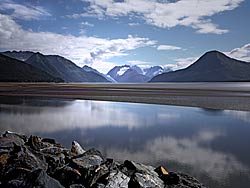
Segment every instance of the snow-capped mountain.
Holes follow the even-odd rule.
[[[116,66],[110,70],[107,74],[107,75],[111,77],[118,82],[128,82],[132,83],[147,82],[152,78],[155,76],[160,74],[164,72],[164,70],[163,68],[159,66],[155,66],[144,68],[140,67],[136,65],[131,65],[133,66],[127,65],[124,65],[120,66]]]

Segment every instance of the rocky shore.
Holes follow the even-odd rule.
[[[74,188],[147,188],[205,188],[198,180],[186,174],[167,171],[164,167],[160,166],[156,168],[146,165],[127,160],[122,163],[117,162],[112,159],[105,159],[99,151],[95,149],[90,149],[86,151],[74,140],[71,149],[64,148],[61,144],[50,138],[42,138],[35,136],[28,137],[20,134],[7,131],[0,136],[0,187],[13,188],[29,188],[33,187],[42,188],[61,188],[65,187]]]

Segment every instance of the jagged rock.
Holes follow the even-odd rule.
[[[94,149],[91,149],[82,154],[72,158],[72,165],[76,167],[76,168],[83,169],[87,169],[91,167],[100,165],[104,160],[104,159],[101,153],[98,151]]]
[[[111,172],[107,178],[106,177],[107,185],[106,183],[105,188],[115,188],[113,187],[120,188],[128,188],[128,183],[130,179],[130,178],[123,173],[119,171],[115,171],[117,172]]]
[[[63,188],[63,186],[56,180],[47,175],[45,171],[40,169],[36,170],[24,175],[24,177],[20,178],[19,176],[17,179],[13,179],[3,184],[4,187],[17,188],[32,188],[36,187],[43,188]]]
[[[6,132],[0,136],[0,187],[16,188],[33,187],[42,188],[53,187],[60,188],[64,186],[71,188],[110,188],[114,187],[121,188],[189,188],[205,188],[197,179],[185,174],[172,172],[168,172],[165,168],[161,166],[155,169],[154,167],[126,160],[122,165],[112,159],[105,159],[99,151],[92,149],[85,152],[77,142],[72,143],[71,151],[63,147],[53,139],[34,136],[27,137],[18,133]]]
[[[0,149],[10,149],[14,147],[14,145],[16,145],[20,146],[24,145],[24,144],[27,139],[27,137],[23,135],[20,135],[16,133],[8,131],[6,131],[0,138]]]
[[[77,154],[75,155],[80,155],[84,153],[85,151],[80,145],[78,142],[74,141],[72,143],[71,152]]]
[[[30,173],[31,173],[31,170],[23,168],[14,168],[9,171],[10,172],[5,173],[2,177],[3,187],[9,187],[10,185],[15,184],[12,186],[16,185],[18,188],[18,184],[22,185],[21,184],[24,180],[25,177]],[[9,186],[7,186],[8,184]]]
[[[158,167],[154,170],[160,177],[164,175],[168,175],[168,172],[164,167],[160,166]]]
[[[161,178],[164,182],[166,186],[164,187],[169,188],[201,188],[205,188],[205,186],[203,185],[196,179],[195,178],[183,173],[168,172],[170,173],[166,175],[163,175]]]
[[[129,176],[132,176],[135,172],[142,173],[150,174],[154,176],[155,176],[159,175],[154,171],[155,169],[155,168],[151,166],[147,166],[143,164],[137,163],[136,163],[132,161],[125,160],[124,164],[123,165],[122,171]]]
[[[21,138],[25,143],[27,140],[27,136],[19,133],[8,131],[7,131],[1,136],[11,138]]]
[[[95,183],[101,180],[106,177],[109,173],[109,172],[114,171],[118,171],[118,167],[120,164],[116,162],[112,159],[107,159],[106,161],[99,166],[96,166],[92,171],[88,171],[90,172],[87,180],[88,184],[90,187],[95,184],[98,185]]]
[[[164,186],[164,182],[157,176],[155,176],[148,174],[134,173],[130,180],[128,184],[129,187],[136,188],[163,188]]]
[[[32,170],[37,169],[42,169],[46,171],[48,167],[48,165],[45,160],[45,158],[41,155],[35,155],[32,150],[28,148],[25,146],[17,146],[15,145],[12,151],[11,151],[6,164],[4,165],[3,170],[6,173],[13,169],[14,168],[23,168]]]
[[[63,168],[57,169],[53,175],[51,176],[54,178],[58,180],[63,186],[68,187],[73,184],[80,183],[81,179],[81,173],[79,171],[68,166],[64,166]]]
[[[29,138],[27,143],[25,143],[33,149],[37,151],[40,151],[41,149],[48,148],[54,145],[51,144],[46,142],[42,142],[42,139],[41,138],[37,136],[32,136],[32,134]]]
[[[56,144],[56,143],[55,139],[47,138],[42,138],[41,140],[42,142],[46,142],[52,144]]]

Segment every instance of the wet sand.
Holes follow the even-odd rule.
[[[250,83],[231,83],[172,83],[156,84],[158,83],[150,84],[113,84],[83,83],[79,84],[65,83],[61,84],[55,83],[0,83],[0,96],[26,96],[49,97],[73,99],[98,100],[129,102],[144,103],[157,104],[172,105],[198,107],[211,109],[230,110],[235,110],[250,111]]]

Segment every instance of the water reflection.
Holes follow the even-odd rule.
[[[91,101],[76,101],[70,103],[68,102],[66,106],[32,106],[24,104],[20,105],[12,105],[0,104],[1,131],[11,128],[15,130],[28,134],[35,132],[45,133],[46,132],[53,132],[65,129],[81,128],[82,129],[104,127],[108,126],[123,127],[130,129],[138,128],[142,126],[145,127],[154,125],[156,121],[160,123],[166,121],[170,121],[178,118],[178,114],[170,112],[167,115],[163,112],[159,111],[152,114],[150,109],[144,109],[144,106],[135,106],[131,104],[114,103],[98,101],[95,102]]]
[[[250,132],[250,112],[228,111],[213,111],[205,109],[159,105],[89,101],[52,100],[36,99],[15,99],[15,102],[2,102],[0,99],[0,131],[9,130],[55,138],[68,147],[74,138],[87,148],[91,147],[95,147],[99,149],[107,156],[121,160],[129,159],[155,165],[164,164],[169,170],[179,170],[187,172],[199,178],[207,185],[211,187],[248,187],[250,180],[249,176],[250,158],[250,153],[248,144],[250,140],[249,136]]]

